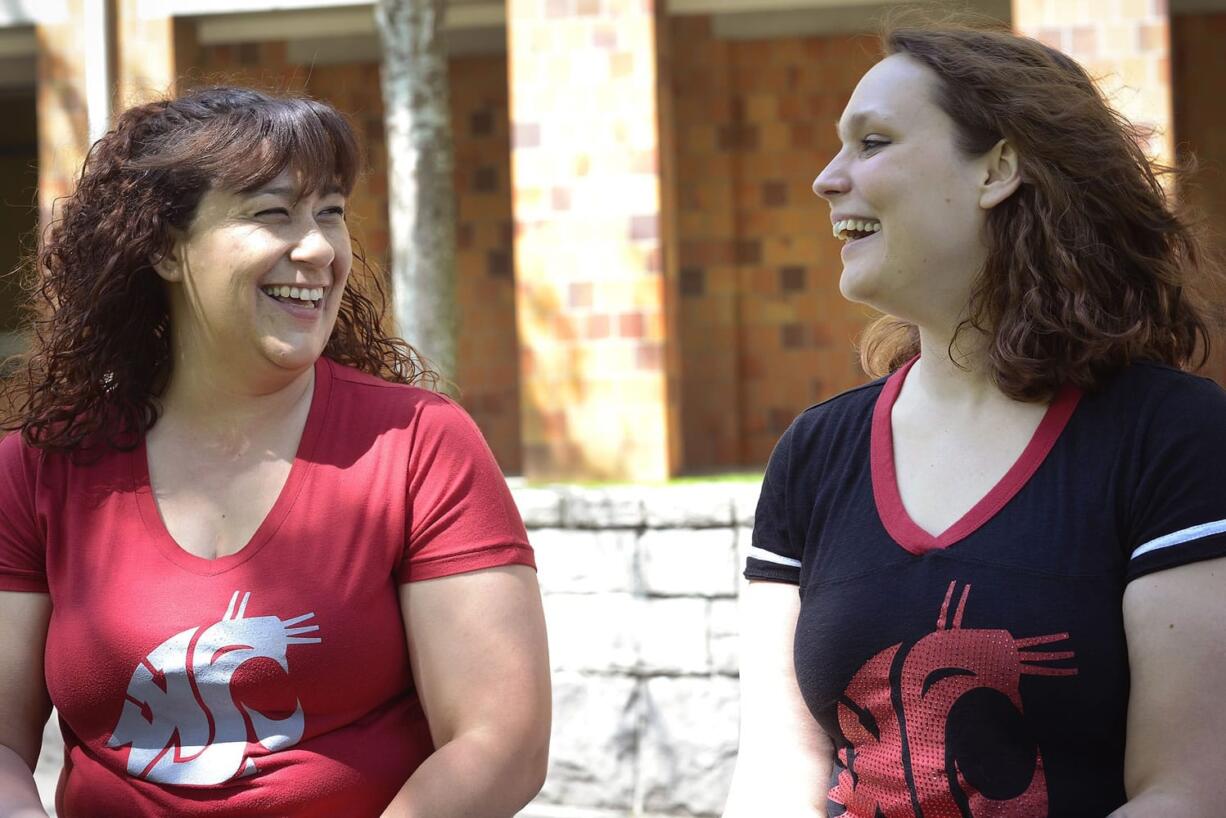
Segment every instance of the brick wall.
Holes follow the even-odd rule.
[[[518,373],[513,275],[506,59],[496,55],[455,57],[450,63],[452,120],[456,156],[457,228],[457,268],[461,329],[457,379],[463,405],[472,414],[505,471],[516,474],[522,467],[518,407]],[[231,83],[284,91],[308,93],[331,103],[349,116],[365,153],[366,167],[352,198],[349,215],[352,230],[372,264],[386,270],[388,258],[387,175],[379,69],[375,62],[312,66],[311,70],[287,64],[284,42],[201,47],[196,64],[187,69],[188,84]]]
[[[1226,13],[1173,16],[1171,20],[1171,29],[1174,99],[1174,126],[1178,151],[1183,160],[1195,155],[1199,169],[1191,184],[1179,192],[1200,211],[1217,247],[1222,250],[1226,233],[1220,225],[1226,224],[1226,112],[1219,103],[1226,88],[1226,55],[1220,47],[1226,35]],[[1204,372],[1226,385],[1226,333],[1219,333],[1213,358]],[[1219,307],[1226,306],[1226,292],[1212,293]]]
[[[686,467],[695,470],[764,463],[785,426],[804,407],[864,381],[852,344],[865,322],[865,309],[842,300],[836,285],[841,269],[838,242],[831,237],[828,206],[810,191],[812,180],[838,148],[833,127],[860,75],[876,60],[870,37],[816,37],[745,41],[714,40],[707,17],[679,17],[671,19],[678,156],[681,330]]]
[[[458,297],[461,311],[462,331],[458,353],[462,402],[484,432],[505,470],[522,472],[519,405],[519,371],[516,323],[507,67],[505,55],[457,58],[451,62],[451,99],[456,168]]]

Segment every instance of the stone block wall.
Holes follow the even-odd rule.
[[[543,792],[523,814],[525,818],[599,818],[603,816],[713,816],[721,813],[734,762],[738,733],[737,594],[744,549],[748,547],[758,484],[705,483],[683,486],[588,489],[575,487],[515,488],[514,493],[536,550],[549,634],[554,690],[554,728],[550,770]]]

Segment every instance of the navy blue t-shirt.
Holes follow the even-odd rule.
[[[1126,801],[1123,771],[1129,672],[1121,603],[1126,584],[1136,576],[1226,554],[1226,394],[1212,381],[1155,364],[1135,364],[1093,395],[1067,387],[1056,396],[1023,454],[1001,481],[961,519],[935,538],[911,522],[898,496],[889,413],[910,367],[810,408],[795,420],[774,449],[764,480],[745,577],[798,584],[801,600],[794,655],[799,686],[809,708],[835,745],[836,759],[828,796],[830,814],[861,818],[1103,817]]]

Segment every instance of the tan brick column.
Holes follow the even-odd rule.
[[[86,28],[85,0],[67,0],[67,15],[37,26],[38,58],[39,200],[42,222],[47,225],[53,201],[72,192],[89,147],[89,130],[86,79],[87,40],[99,34]],[[159,11],[161,4],[143,0],[116,0],[113,10],[115,84],[114,111],[175,91],[178,69],[184,56],[193,53],[190,32]]]
[[[181,32],[177,38],[175,21],[161,10],[164,4],[143,0],[115,0],[116,57],[115,62],[116,112],[136,104],[175,94],[179,67],[186,62],[178,52],[186,46]]]
[[[1013,23],[1016,30],[1061,50],[1080,62],[1097,79],[1114,106],[1136,124],[1155,129],[1147,147],[1149,154],[1160,162],[1170,163],[1174,156],[1174,145],[1171,72],[1170,21],[1166,0],[1012,0]]]
[[[525,474],[538,478],[663,479],[673,471],[679,454],[678,413],[670,410],[669,361],[675,358],[669,343],[666,288],[665,214],[658,98],[660,64],[657,49],[657,0],[508,0],[508,28],[517,322],[521,355],[521,412]]]
[[[71,193],[88,149],[89,137],[85,79],[86,32],[82,23],[84,11],[82,0],[67,0],[67,17],[36,26],[36,36],[38,45],[36,106],[37,110],[40,220],[45,227],[51,220],[53,201]]]

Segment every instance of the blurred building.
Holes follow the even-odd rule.
[[[877,57],[870,33],[886,6],[859,0],[451,0],[448,24],[458,207],[459,287],[463,325],[458,379],[463,398],[506,470],[538,478],[663,478],[673,474],[759,467],[791,418],[805,406],[864,380],[852,344],[867,315],[836,292],[840,264],[825,205],[810,192],[811,180],[837,149],[833,125],[858,77]],[[370,2],[350,0],[0,0],[0,215],[0,266],[11,267],[19,256],[18,236],[31,236],[41,208],[68,191],[92,137],[104,132],[111,110],[202,82],[240,83],[315,94],[350,114],[366,149],[369,167],[352,204],[354,230],[376,262],[387,253],[386,189],[378,42]],[[1226,146],[1217,94],[1224,74],[1218,36],[1226,32],[1224,0],[1085,0],[977,0],[977,8],[1070,53],[1102,77],[1128,116],[1159,128],[1152,151],[1169,160],[1177,145],[1196,150],[1204,169],[1193,196],[1214,214],[1226,212],[1226,185],[1219,168]],[[0,292],[0,332],[14,328],[12,280]]]

